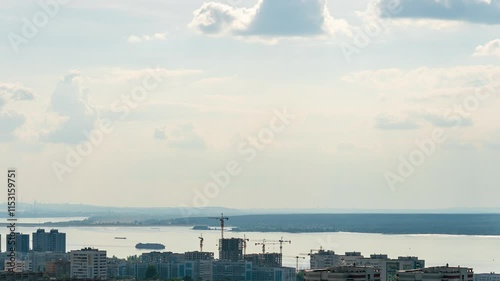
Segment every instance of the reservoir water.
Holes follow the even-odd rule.
[[[336,232],[328,233],[307,233],[253,232],[245,233],[226,231],[225,238],[235,237],[243,238],[244,234],[250,240],[247,244],[247,253],[262,253],[262,246],[254,245],[263,239],[270,240],[278,240],[282,237],[286,240],[292,240],[291,244],[283,244],[284,265],[295,267],[295,255],[304,256],[306,259],[299,259],[299,268],[308,268],[309,262],[307,255],[311,249],[320,249],[333,250],[337,253],[341,254],[347,251],[360,251],[365,257],[375,253],[388,254],[392,259],[401,256],[416,256],[426,260],[426,266],[450,265],[472,267],[476,273],[500,271],[500,236],[433,235],[394,235]],[[214,230],[193,230],[189,227],[58,227],[59,231],[67,234],[67,251],[90,247],[107,250],[108,257],[115,256],[122,258],[132,255],[138,255],[149,250],[139,250],[134,247],[138,243],[163,243],[166,247],[165,251],[180,252],[199,250],[199,237],[202,233],[204,240],[204,251],[213,251],[217,258],[218,240],[220,236],[220,231]],[[38,227],[30,227],[18,226],[17,231],[31,234],[36,231]],[[279,244],[275,245],[266,245],[266,252],[279,252]],[[7,229],[2,230],[2,250],[5,251],[5,237]],[[115,239],[115,237],[126,237],[126,239]]]

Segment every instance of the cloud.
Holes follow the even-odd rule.
[[[186,76],[202,74],[203,72],[202,70],[190,69],[169,69],[158,67],[154,68],[138,69],[116,68],[104,68],[100,69],[99,73],[93,77],[88,80],[94,82],[120,83],[132,81],[134,82],[139,81],[147,77],[154,77],[158,79]]]
[[[375,128],[383,130],[407,130],[416,129],[420,127],[412,117],[408,116],[400,116],[385,114],[379,114],[375,119]]]
[[[500,39],[496,39],[487,43],[487,44],[476,47],[475,51],[472,56],[490,56],[499,57],[500,59]]]
[[[173,148],[182,149],[193,149],[197,150],[202,149],[206,149],[206,143],[202,137],[196,132],[194,127],[192,123],[185,123],[178,126],[167,132],[165,127],[156,128],[154,134],[154,138],[161,140],[167,140],[168,144]]]
[[[421,128],[426,123],[436,127],[444,127],[444,128],[472,126],[473,122],[470,116],[464,116],[452,111],[451,109],[434,110],[427,109],[423,110],[409,110],[401,114],[380,113],[375,119],[375,128],[383,130],[409,130]]]
[[[427,19],[431,19],[459,21],[487,24],[500,24],[500,0],[417,0],[381,0],[380,7],[385,7],[393,3],[397,2],[402,8],[400,12],[391,15],[391,17],[396,18]]]
[[[326,7],[326,1],[318,1],[314,0],[304,1],[292,1],[288,0],[284,1],[268,0],[262,2],[258,8],[255,16],[245,32],[246,34],[255,35],[278,36],[303,36],[318,35],[327,31],[328,24],[332,24],[333,20]]]
[[[48,109],[48,114],[55,114],[60,124],[57,129],[42,134],[41,140],[49,142],[61,143],[79,143],[87,138],[85,134],[89,133],[93,130],[95,122],[97,118],[97,112],[95,107],[89,103],[88,92],[82,86],[80,81],[81,75],[78,71],[69,71],[60,81],[51,97],[50,105]]]
[[[154,132],[154,138],[157,139],[162,140],[166,139],[166,136],[165,127],[159,127],[161,128],[156,128]]]
[[[13,101],[26,101],[33,100],[35,97],[34,91],[18,83],[6,83],[0,82],[0,141],[9,141],[15,138],[15,131],[24,125],[26,121],[26,116],[15,111],[15,107],[8,109],[6,107],[7,104]]]
[[[26,117],[25,116],[12,111],[9,111],[5,112],[0,112],[0,141],[8,141],[13,139],[14,137],[14,131],[25,123],[26,119]]]
[[[394,97],[415,101],[436,101],[437,99],[462,101],[467,96],[475,93],[476,90],[486,86],[498,87],[500,80],[494,77],[500,77],[500,67],[489,65],[472,65],[468,66],[460,66],[445,68],[435,68],[421,67],[413,69],[405,70],[394,68],[365,71],[352,73],[344,76],[341,79],[347,83],[361,85],[372,91],[381,91],[387,98]]]
[[[428,111],[421,113],[420,117],[426,121],[437,127],[445,127],[468,126],[472,126],[474,121],[469,117],[463,116],[459,116],[455,113],[448,112],[448,114],[444,111],[442,112],[432,111]]]
[[[147,41],[159,41],[166,40],[167,38],[166,33],[156,33],[152,35],[141,35],[143,36],[130,35],[128,38],[128,42],[131,43],[139,43]]]
[[[16,101],[32,100],[36,97],[34,91],[21,85],[22,84],[14,83],[4,83],[0,82],[0,99],[4,100],[5,102],[8,100],[18,100]]]
[[[199,9],[194,12],[194,17],[190,25],[190,27],[195,29],[202,33],[207,34],[214,35],[228,33],[239,33],[244,31],[251,22],[256,13],[256,7],[250,8],[237,8],[224,4],[213,2],[206,2]]]
[[[325,0],[260,0],[254,7],[248,8],[239,8],[219,3],[213,2],[204,3],[199,9],[194,12],[194,17],[190,25],[190,27],[204,34],[211,35],[232,35],[237,37],[256,38],[261,38],[310,37],[337,33],[338,32],[351,33],[349,25],[345,20],[335,20],[330,14]]]

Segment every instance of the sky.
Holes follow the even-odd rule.
[[[252,208],[420,209],[497,207],[500,148],[500,33],[500,0],[357,0],[229,0],[207,1],[166,0],[85,0],[45,0],[37,1],[0,1],[0,169],[16,168],[18,202],[67,203],[139,207],[195,207],[216,206],[245,209]]]

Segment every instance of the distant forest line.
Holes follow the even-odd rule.
[[[439,234],[462,235],[500,235],[500,214],[272,214],[270,215],[248,215],[230,216],[226,223],[226,227],[231,228],[235,231],[248,232],[286,232],[295,233],[318,232],[347,232],[393,234]],[[23,224],[29,226],[53,227],[62,226],[196,226],[208,226],[215,229],[219,226],[219,220],[211,219],[206,216],[184,218],[180,217],[174,218],[139,218],[132,221],[122,221],[119,217],[95,216],[82,221],[76,221],[40,224]]]

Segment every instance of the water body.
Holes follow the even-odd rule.
[[[18,219],[18,223],[37,223],[42,224],[48,222],[54,222],[52,223],[60,222],[79,221],[89,218],[87,217],[51,217],[35,218],[31,218],[15,217]]]
[[[448,264],[455,266],[473,267],[476,273],[493,271],[500,272],[500,236],[495,236],[422,234],[414,235],[409,234],[397,235],[337,232],[327,233],[309,233],[251,232],[247,233],[235,232],[225,232],[225,238],[236,237],[241,238],[245,235],[250,240],[247,244],[247,253],[258,253],[262,252],[262,247],[254,244],[264,239],[269,240],[279,240],[282,236],[286,241],[291,239],[292,243],[283,245],[284,265],[295,267],[295,255],[301,255],[307,258],[299,260],[299,268],[308,268],[309,262],[307,255],[311,249],[318,249],[322,246],[325,249],[333,250],[337,253],[341,254],[347,251],[359,251],[365,256],[376,253],[388,254],[392,258],[399,256],[417,256],[426,260],[426,266],[435,266]],[[60,231],[67,234],[67,250],[74,250],[86,247],[92,247],[107,250],[108,256],[116,256],[122,258],[132,255],[139,255],[147,250],[135,250],[135,244],[142,242],[161,243],[166,246],[165,251],[182,252],[199,250],[199,237],[202,233],[204,240],[204,251],[211,251],[217,253],[217,244],[220,237],[220,231],[214,230],[193,230],[189,227],[58,227]],[[23,233],[34,233],[38,227],[21,227],[17,229]],[[266,252],[279,252],[279,245],[266,245]],[[7,233],[6,229],[1,232],[2,236],[2,249],[5,249],[5,237]],[[126,239],[115,239],[115,237],[126,237]]]

